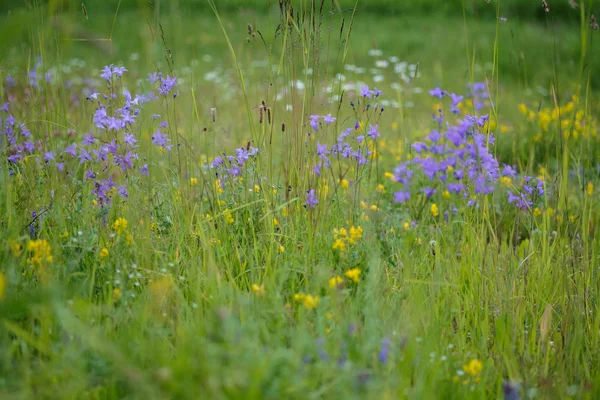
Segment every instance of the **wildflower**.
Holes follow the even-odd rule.
[[[306,191],[306,199],[305,204],[311,209],[320,202],[318,200],[316,197],[315,190],[313,189]]]
[[[385,365],[387,363],[389,354],[389,350],[390,340],[386,338],[382,340],[381,347],[379,354],[378,353],[378,358],[381,363]]]
[[[340,182],[340,184],[341,188],[345,189],[349,187],[349,183],[348,180],[344,179],[343,178]]]
[[[333,117],[332,118],[331,114],[327,114],[329,115],[323,117],[324,122],[328,125],[332,123],[337,119]]]
[[[280,224],[277,218],[273,218],[273,226],[275,226],[275,227],[280,225]]]
[[[51,252],[51,247],[47,240],[39,240],[32,240],[28,242],[27,250],[32,253],[32,257],[30,259],[30,263],[40,265],[45,262],[50,264],[53,260]]]
[[[112,226],[112,229],[119,235],[120,235],[127,229],[128,223],[126,219],[121,217],[115,220]]]
[[[591,196],[593,194],[594,186],[592,182],[589,182],[587,185],[587,190],[586,190],[588,195]]]
[[[430,210],[433,217],[437,217],[439,214],[439,210],[436,204],[434,202],[431,206]]]
[[[227,223],[232,224],[233,224],[234,220],[232,213],[227,209],[224,212],[225,220],[226,218]]]
[[[536,207],[535,209],[534,207],[533,213],[534,217],[538,217],[538,216],[542,215],[542,213],[540,209]]]
[[[265,294],[264,285],[259,285],[255,283],[251,285],[251,288],[253,293],[257,294],[259,296],[264,296]]]
[[[318,131],[319,127],[319,123],[318,122],[320,117],[317,115],[311,115],[309,118],[309,124],[313,130]]]
[[[102,248],[99,255],[101,259],[102,258],[105,258],[109,256],[109,252],[107,248]]]
[[[332,288],[339,288],[343,284],[344,280],[341,276],[334,276],[328,280],[329,287]]]
[[[120,288],[114,288],[113,291],[113,297],[114,301],[119,301],[122,297],[122,292]]]
[[[315,309],[318,305],[320,301],[320,299],[318,296],[306,295],[303,301],[305,308],[310,309]]]
[[[439,99],[442,99],[445,94],[447,94],[447,93],[439,88],[435,88],[435,89],[429,91],[429,93],[430,95]]]
[[[359,268],[354,268],[345,272],[344,275],[349,279],[356,283],[357,283],[360,281],[360,277],[361,271]]]
[[[284,253],[285,251],[285,247],[283,245],[279,244],[278,245],[278,252],[280,253]]]
[[[349,239],[349,244],[353,244],[362,237],[363,230],[361,226],[356,227],[352,226],[349,231],[350,234]]]
[[[257,184],[255,184],[253,188],[254,190],[254,192],[259,193],[260,191],[261,190],[259,185]]]
[[[476,377],[479,376],[483,368],[482,362],[477,359],[472,359],[469,363],[464,365],[463,368],[464,372],[472,377]]]
[[[346,246],[345,242],[341,239],[336,239],[332,247],[334,250],[336,249],[340,251],[340,252],[344,252],[346,248]]]
[[[410,199],[410,192],[405,190],[406,191],[399,191],[394,193],[394,202],[397,203],[404,203]]]
[[[192,186],[197,185],[198,181],[198,179],[194,177],[190,178],[190,185]]]
[[[375,189],[377,191],[375,192],[383,193],[385,192],[385,188],[382,184],[378,184]]]

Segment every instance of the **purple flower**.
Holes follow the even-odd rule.
[[[97,175],[90,170],[86,170],[85,175],[85,179],[95,179]]]
[[[76,155],[76,149],[77,145],[78,144],[74,143],[72,144],[66,148],[63,152],[72,156],[73,157],[77,156]]]
[[[177,87],[176,77],[174,76],[172,77],[168,75],[167,74],[166,78],[160,78],[161,84],[158,90],[161,95],[165,96],[169,94],[176,85]]]
[[[360,135],[356,137],[356,139],[359,144],[363,142],[365,140],[365,136],[364,135]]]
[[[127,189],[125,185],[122,185],[117,188],[117,192],[120,196],[124,198],[128,198],[128,194]]]
[[[148,76],[148,81],[152,84],[156,83],[158,80],[162,78],[162,74],[160,73],[155,72],[153,73],[149,73]]]
[[[57,168],[59,172],[63,172],[65,167],[64,163],[56,163],[55,165]]]
[[[373,94],[372,90],[371,92],[368,85],[364,85],[366,86],[361,86],[361,96],[365,98],[371,98]]]
[[[378,355],[378,358],[381,363],[385,365],[388,361],[390,340],[386,338],[384,339],[383,339],[381,344],[381,348]]]
[[[122,77],[123,73],[127,71],[129,71],[124,67],[114,67],[112,72],[119,77]]]
[[[3,111],[7,113],[9,112],[8,106],[9,108],[9,103],[7,102],[5,103],[0,107],[0,111]]]
[[[143,176],[149,176],[149,173],[148,164],[144,164],[143,166],[138,169],[138,172]]]
[[[44,155],[43,160],[47,162],[51,161],[55,159],[55,153],[52,151],[48,151],[50,152],[45,152]]]
[[[323,144],[317,143],[317,155],[321,157],[325,157],[329,152],[327,149],[327,145],[325,144]]]
[[[429,91],[429,93],[430,95],[439,99],[443,99],[441,98],[447,93],[439,88],[435,88],[435,89]]]
[[[165,148],[170,151],[172,146],[168,144],[170,140],[167,136],[167,135],[161,133],[160,130],[156,130],[158,131],[152,136],[152,142],[157,146],[163,148]]]
[[[80,153],[78,157],[80,160],[80,164],[82,164],[86,161],[92,162],[92,158],[90,154],[83,148],[80,148]]]
[[[320,202],[318,200],[314,189],[310,189],[312,190],[307,190],[306,195],[306,199],[305,204],[311,209]]]
[[[399,191],[394,193],[394,202],[397,203],[404,203],[410,199],[410,191],[406,190],[407,191]]]
[[[102,69],[100,76],[100,77],[104,79],[108,82],[110,82],[111,77],[112,79],[113,68],[113,64],[110,65],[106,66]]]
[[[83,144],[89,146],[95,144],[96,140],[93,135],[91,131],[83,138]]]
[[[332,118],[331,114],[327,114],[329,115],[323,117],[324,122],[328,125],[332,123],[337,119],[333,117]]]
[[[374,88],[373,93],[376,96],[374,97],[378,97],[382,95],[383,93],[383,92],[376,88]]]
[[[317,115],[312,115],[308,118],[310,118],[309,124],[313,130],[318,131],[319,127],[318,121],[320,117]]]
[[[502,172],[502,176],[516,177],[516,170],[510,166],[505,164]]]
[[[377,140],[375,139],[381,136],[380,135],[378,131],[378,124],[374,125],[376,126],[369,125],[369,130],[367,134],[373,141]]]
[[[436,189],[430,187],[426,187],[422,189],[428,199],[434,195],[437,191]]]
[[[450,95],[452,99],[451,113],[457,114],[461,111],[458,109],[458,105],[464,98],[464,96],[459,95],[452,93]]]
[[[133,134],[127,133],[124,137],[124,142],[129,145],[134,147],[137,142]]]

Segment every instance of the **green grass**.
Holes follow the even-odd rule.
[[[583,23],[553,23],[554,5],[546,23],[509,15],[506,23],[460,11],[446,16],[413,13],[390,17],[372,13],[315,14],[297,1],[293,21],[257,8],[216,15],[189,2],[160,9],[128,4],[97,11],[93,3],[87,7],[87,19],[78,7],[36,5],[0,18],[0,105],[10,100],[10,112],[30,129],[41,150],[14,164],[6,160],[13,152],[1,138],[0,187],[0,398],[504,398],[503,383],[519,382],[522,398],[597,398],[600,391],[598,368],[599,329],[598,242],[598,113],[595,38],[584,13]],[[507,203],[506,192],[522,185],[521,179],[500,182],[494,193],[476,195],[477,206],[468,206],[468,198],[439,191],[428,199],[418,190],[430,181],[416,176],[411,200],[406,204],[393,203],[400,184],[388,178],[398,164],[418,155],[409,147],[436,127],[430,117],[442,104],[450,124],[449,103],[426,95],[434,86],[465,94],[468,82],[486,82],[491,96],[481,113],[489,113],[493,122],[480,129],[497,137],[492,151],[501,163],[515,165],[522,175],[543,176],[546,193],[527,211]],[[115,138],[124,148],[122,134],[101,132],[92,121],[97,104],[85,100],[83,78],[98,78],[101,68],[113,62],[130,70],[110,88],[100,79],[96,91],[119,94],[110,111],[123,103],[122,88],[138,94],[148,92],[147,73],[158,70],[178,76],[180,95],[145,104],[131,130],[138,141],[136,168],[148,163],[150,176],[121,171],[110,155],[106,164],[72,160],[61,151],[91,130],[106,144]],[[375,156],[364,167],[336,158],[320,177],[313,173],[316,143],[330,143],[356,120],[381,127]],[[208,162],[250,144],[261,149],[236,181],[222,177],[221,189]],[[353,90],[343,90],[337,75],[384,90],[385,112],[361,107]],[[85,170],[128,186],[127,200],[114,193],[111,207],[102,207]],[[391,65],[371,73],[376,61],[391,57],[417,66],[404,82]],[[53,73],[52,84],[40,79],[40,90],[29,85],[27,71],[36,65],[36,55],[43,59],[39,70]],[[163,152],[151,142],[160,122],[166,120],[173,150]],[[309,126],[310,114],[331,114],[338,120],[316,133]],[[50,149],[66,163],[66,173],[40,159]],[[312,209],[305,206],[306,191],[313,189],[320,202]],[[387,339],[387,362],[379,360]],[[7,75],[18,80],[14,88],[5,82]],[[364,72],[350,71],[344,65],[366,68]],[[381,56],[368,55],[373,48],[383,51]],[[301,79],[304,89],[289,85]]]

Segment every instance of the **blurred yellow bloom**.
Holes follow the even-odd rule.
[[[317,307],[321,299],[317,296],[307,295],[302,293],[298,293],[294,295],[294,301],[303,304],[305,308],[309,309],[313,309]]]
[[[255,184],[254,187],[254,191],[257,193],[259,193],[261,189],[259,185],[257,184]]]
[[[348,188],[349,186],[349,181],[345,179],[342,179],[340,182],[340,187],[344,189]]]
[[[278,250],[280,253],[284,253],[285,251],[285,247],[283,245],[279,244],[278,245]]]
[[[445,190],[442,194],[443,197],[445,198],[449,198],[450,196],[450,194],[448,190]]]
[[[40,265],[45,262],[50,263],[54,260],[51,254],[51,247],[47,240],[30,240],[26,249],[32,253],[30,260],[30,263]]]
[[[343,282],[344,281],[342,277],[340,276],[336,276],[329,279],[328,282],[330,288],[336,288],[340,286]]]
[[[533,212],[534,217],[538,217],[538,216],[542,215],[542,213],[540,209],[536,207]]]
[[[589,182],[587,185],[587,194],[591,196],[592,195],[594,190],[594,186],[592,182]]]
[[[193,177],[191,178],[190,179],[190,185],[195,186],[193,185],[197,185],[198,181],[198,179],[194,177]]]
[[[346,248],[345,242],[344,241],[340,239],[336,239],[332,247],[334,250],[336,249],[340,251],[340,252],[344,252]]]
[[[264,296],[265,294],[264,285],[259,285],[255,283],[251,285],[251,288],[253,293],[257,294],[259,296]]]
[[[107,248],[102,248],[99,254],[100,258],[104,258],[108,256],[109,256],[109,252]]]
[[[524,115],[527,115],[529,111],[526,105],[522,103],[517,107],[519,107],[519,111]]]
[[[225,219],[227,223],[232,224],[234,221],[234,219],[231,213],[227,208],[224,212]]]
[[[22,247],[21,244],[11,240],[9,243],[11,251],[14,257],[18,257],[20,256],[22,251]]]
[[[120,288],[114,288],[113,291],[113,299],[116,301],[120,300],[122,296],[122,292]]]
[[[463,369],[465,373],[473,377],[479,376],[483,368],[482,362],[476,359],[473,359],[467,364],[463,366]]]
[[[512,185],[512,178],[508,177],[509,176],[505,176],[500,178],[501,183],[505,186],[508,187]]]
[[[381,184],[379,184],[377,185],[375,190],[380,193],[384,193],[385,191],[385,187]]]
[[[394,176],[394,174],[390,172],[385,172],[384,175],[385,178],[392,179]]]
[[[359,268],[354,268],[345,272],[344,275],[349,279],[356,283],[357,283],[360,281],[360,277],[361,271]]]
[[[277,218],[273,218],[273,226],[279,226],[279,220],[278,222]]]
[[[434,202],[431,206],[430,210],[433,217],[437,217],[439,214],[439,210],[436,204]]]
[[[410,225],[409,222],[404,222],[403,226],[405,230],[409,230],[410,229]]]
[[[120,235],[121,234],[127,229],[128,223],[126,219],[121,217],[114,221],[112,228],[116,233]]]

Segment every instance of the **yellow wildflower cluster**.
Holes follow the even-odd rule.
[[[105,258],[109,256],[109,252],[107,248],[102,248],[99,254],[100,258]]]
[[[342,277],[338,275],[333,277],[328,280],[329,287],[333,289],[333,288],[337,288],[341,286],[342,285],[344,281],[343,277]]]
[[[32,240],[28,243],[27,250],[32,253],[30,260],[30,263],[40,265],[43,263],[52,263],[53,259],[51,252],[51,247],[47,240]]]
[[[254,293],[259,296],[264,296],[265,294],[265,292],[264,285],[259,285],[255,283],[251,285],[251,288],[253,293]]]
[[[227,209],[224,212],[224,216],[227,223],[232,224],[233,224],[234,220],[232,213]]]
[[[469,363],[464,365],[463,368],[464,372],[468,375],[472,377],[478,377],[481,373],[483,368],[483,364],[477,359],[472,359]]]
[[[303,304],[306,309],[315,309],[318,305],[320,301],[320,297],[302,293],[298,293],[294,295],[294,302]]]
[[[546,107],[539,110],[530,109],[524,104],[519,104],[519,111],[531,122],[536,123],[539,129],[539,131],[534,139],[537,142],[541,141],[544,134],[549,131],[552,127],[560,127],[564,137],[567,139],[571,137],[578,139],[579,137],[588,138],[597,136],[597,119],[591,115],[587,114],[579,104],[579,100],[577,96],[573,96],[569,102],[561,106],[556,106],[552,108]]]
[[[343,228],[338,229],[334,229],[334,243],[332,248],[344,253],[349,246],[354,244],[362,238],[363,230],[361,226],[356,227],[352,225],[349,229]]]
[[[434,203],[433,203],[430,210],[433,217],[438,217],[439,215],[439,210],[436,204]]]
[[[112,228],[118,235],[120,235],[127,229],[128,223],[126,219],[121,217],[114,221]]]
[[[360,281],[360,277],[361,271],[359,268],[352,268],[344,273],[345,276],[349,279],[356,283],[357,283]]]

